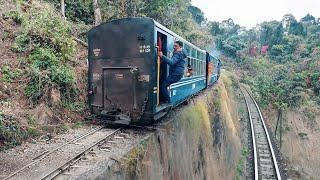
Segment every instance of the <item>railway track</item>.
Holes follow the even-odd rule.
[[[50,151],[46,151],[37,157],[34,158],[33,161],[24,166],[20,169],[11,174],[4,179],[26,179],[27,176],[27,179],[53,179],[58,176],[62,174],[88,154],[89,154],[95,149],[110,152],[110,148],[113,146],[107,143],[112,143],[114,138],[125,138],[121,134],[121,128],[115,129],[105,129],[101,127],[97,127],[65,143]]]
[[[275,153],[264,119],[258,105],[251,94],[246,88],[242,86],[240,88],[244,97],[246,104],[249,116],[252,141],[253,153],[253,171],[254,175],[253,176],[255,180],[262,179],[276,179],[281,180],[281,176],[280,174],[279,167]]]

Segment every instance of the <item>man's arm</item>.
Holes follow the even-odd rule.
[[[162,61],[170,65],[171,66],[175,65],[180,59],[180,56],[178,54],[174,54],[176,55],[172,55],[174,56],[170,59],[167,57],[163,55],[162,57]]]

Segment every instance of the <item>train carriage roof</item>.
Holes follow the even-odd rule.
[[[100,28],[105,25],[109,24],[110,23],[120,22],[125,20],[129,20],[144,21],[148,22],[148,21],[154,24],[154,26],[155,26],[171,35],[177,38],[185,44],[186,44],[191,47],[195,49],[204,53],[207,52],[194,45],[186,40],[169,29],[162,25],[158,22],[151,18],[145,17],[132,17],[130,18],[125,18],[114,20],[107,22],[101,24],[91,29],[88,33],[88,36],[96,30]]]
[[[206,51],[201,49],[198,47],[189,42],[183,38],[172,31],[164,26],[158,22],[154,20],[153,20],[155,24],[155,26],[156,26],[161,29],[165,31],[173,36],[177,38],[185,44],[186,44],[197,50],[202,52],[205,53]]]

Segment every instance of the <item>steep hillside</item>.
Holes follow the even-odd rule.
[[[87,69],[86,60],[87,52],[85,48],[78,44],[73,38],[80,33],[81,29],[85,32],[89,27],[70,23],[62,20],[60,16],[50,4],[36,1],[18,2],[9,0],[0,2],[0,25],[1,29],[0,34],[0,53],[2,58],[0,64],[0,149],[11,147],[20,143],[25,139],[36,139],[42,135],[50,136],[55,133],[63,131],[68,128],[68,124],[82,119],[86,108],[85,102],[86,96],[86,73]]]

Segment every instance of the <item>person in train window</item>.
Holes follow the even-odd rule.
[[[185,64],[185,59],[187,56],[185,50],[183,50],[183,43],[180,41],[176,41],[174,44],[174,50],[172,58],[170,59],[164,55],[163,54],[162,52],[158,52],[162,62],[168,64],[170,68],[169,73],[169,75],[163,82],[160,86],[160,91],[163,97],[164,101],[163,103],[171,103],[169,93],[167,89],[167,87],[176,82],[177,82],[183,77]]]

